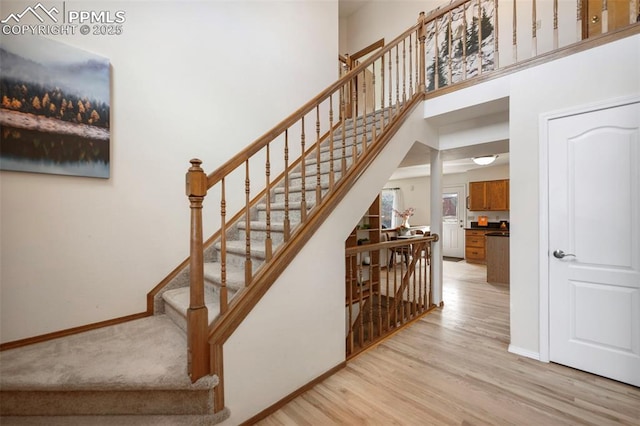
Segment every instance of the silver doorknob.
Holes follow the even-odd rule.
[[[563,250],[558,249],[553,252],[553,256],[559,259],[561,259],[567,256],[571,256],[576,257],[576,255],[574,254],[566,253],[565,254]]]

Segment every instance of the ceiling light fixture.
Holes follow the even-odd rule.
[[[475,164],[480,165],[488,165],[494,162],[498,156],[499,155],[487,155],[485,156],[473,157],[472,159]]]

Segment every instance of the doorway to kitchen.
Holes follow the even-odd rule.
[[[466,197],[465,185],[452,186],[444,187],[442,195],[442,213],[443,217],[442,234],[442,253],[444,257],[458,258],[460,259],[464,258],[465,235],[464,228],[464,216],[465,214],[464,201]]]

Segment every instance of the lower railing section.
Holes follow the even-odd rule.
[[[346,268],[346,351],[348,359],[379,341],[394,331],[435,307],[432,297],[431,256],[431,243],[438,241],[438,235],[429,235],[347,248],[345,252]]]

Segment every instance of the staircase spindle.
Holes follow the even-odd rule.
[[[513,16],[512,18],[513,22],[512,26],[513,26],[512,38],[513,52],[513,62],[516,63],[517,61],[518,56],[517,51],[517,9],[516,11],[517,5],[517,0],[513,0]],[[580,4],[580,1],[577,1],[578,4]]]
[[[446,39],[448,55],[447,53],[448,71],[448,81],[450,85],[453,82],[452,77],[453,77],[452,62],[452,26],[451,28],[452,20],[452,13],[453,12],[449,11],[447,17],[448,15],[447,26],[447,41]]]
[[[389,122],[391,122],[392,115],[393,95],[392,97],[393,91],[393,81],[392,64],[393,60],[392,56],[392,52],[390,49],[389,53],[388,70],[389,70],[388,77],[389,82],[388,103],[388,118]]]
[[[354,90],[352,94],[352,113],[351,117],[352,123],[352,160],[354,164],[357,159],[357,136],[356,132],[357,124],[357,99],[358,95],[357,90]],[[357,88],[357,76],[352,78],[352,85]]]
[[[290,188],[289,177],[289,173],[285,172],[284,183],[284,224],[283,222],[284,233],[283,237],[285,242],[289,241],[290,237],[290,229],[289,206],[289,196]],[[284,156],[284,167],[285,171],[289,170],[289,146],[288,129],[285,129]]]
[[[406,39],[403,39],[402,44],[402,102],[404,106],[406,103],[407,96],[406,95]]]
[[[368,341],[372,341],[374,338],[374,309],[375,283],[373,278],[374,276],[373,271],[373,267],[370,262],[368,267],[369,285],[369,294],[367,300],[367,304],[369,309],[367,325],[368,325]]]
[[[300,208],[301,222],[306,222],[306,180],[305,141],[305,125],[304,114],[301,119],[301,136],[300,140],[301,150],[301,195]]]
[[[537,6],[536,8],[537,3],[536,0],[532,0],[532,57],[538,56],[537,55],[537,10],[536,12]]]
[[[400,111],[400,77],[399,54],[399,50],[398,45],[396,45],[395,52],[396,52],[395,63],[396,73],[395,71],[396,79],[396,113],[397,115]]]
[[[367,150],[367,106],[368,102],[367,95],[367,86],[366,82],[367,74],[367,68],[365,68],[362,74],[363,75],[362,82],[362,99],[363,99],[362,103],[364,104],[362,108],[362,130],[363,128],[362,137],[362,153],[364,154]]]
[[[372,133],[371,144],[374,145],[376,141],[377,135],[377,127],[378,115],[376,111],[376,91],[375,89],[376,85],[375,70],[375,64],[372,65],[373,70],[372,75],[372,82],[370,90],[372,99]]]
[[[221,246],[220,255],[221,280],[220,291],[220,315],[227,311],[228,303],[228,295],[226,269],[226,257],[227,253],[226,248],[226,190],[225,179],[224,176],[221,180],[221,198],[220,205],[221,227],[221,236],[220,242]]]
[[[381,113],[381,127],[380,131],[383,132],[386,126],[385,125],[385,55],[381,55],[381,62],[380,73],[381,77],[380,88]]]
[[[409,77],[409,96],[413,96],[414,92],[413,87],[413,45],[412,34],[410,34],[409,37],[409,73],[408,71]]]
[[[483,8],[480,0],[478,0],[478,14],[477,18],[478,28],[478,75],[481,75],[483,71],[482,63],[483,61],[482,38],[482,14]]]
[[[426,93],[426,64],[425,51],[426,31],[425,14],[424,12],[420,12],[418,20],[420,24],[418,29],[419,49],[419,60],[418,64],[419,72],[419,89],[420,93]]]
[[[559,42],[558,25],[558,1],[554,0],[553,3],[553,48],[554,50],[558,49]],[[498,26],[497,21],[494,27],[497,33]],[[496,8],[497,6],[497,0],[496,2]],[[496,14],[496,20],[497,18],[497,12]],[[498,51],[496,47],[496,52]],[[498,68],[496,65],[496,69]]]
[[[319,104],[316,107],[316,200],[314,204],[319,205],[322,200],[321,183],[321,162],[320,129],[320,115]]]
[[[250,204],[250,171],[249,158],[245,162],[245,223],[246,221],[245,230],[245,286],[249,286],[252,281],[252,268],[251,245],[251,227]]]
[[[341,109],[342,113],[341,114],[341,177],[344,176],[346,169],[346,155],[347,157],[346,148],[347,139],[346,132],[346,107],[348,106],[344,102]]]
[[[419,44],[419,30],[420,29],[416,30],[414,40],[415,38],[415,65],[414,69],[415,73],[415,92],[414,94],[420,91],[419,72],[420,65]]]
[[[333,191],[335,177],[334,162],[334,127],[333,122],[334,118],[333,105],[333,95],[330,95],[329,98],[329,191]]]
[[[265,195],[266,209],[266,222],[265,245],[265,261],[268,262],[272,259],[272,249],[271,226],[271,199],[270,162],[270,144],[266,144],[266,150],[265,177],[266,182],[265,183],[266,187],[265,189],[266,197]]]
[[[494,70],[499,68],[499,24],[499,9],[498,11],[499,0],[494,0],[494,66],[493,68]]]

